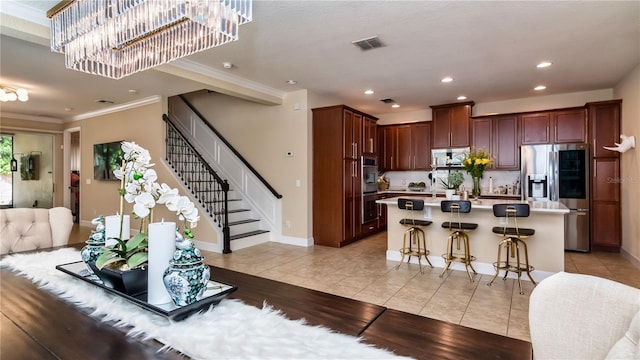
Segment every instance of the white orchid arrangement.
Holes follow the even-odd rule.
[[[148,242],[145,224],[153,223],[153,210],[157,204],[164,204],[170,212],[174,212],[183,223],[183,234],[177,233],[177,238],[182,238],[182,234],[189,239],[193,238],[192,229],[196,227],[199,220],[198,210],[188,197],[179,195],[178,190],[169,186],[165,183],[158,184],[156,171],[152,167],[150,152],[133,142],[123,141],[121,147],[123,151],[123,160],[121,168],[114,171],[114,175],[121,181],[119,192],[121,198],[120,205],[120,229],[121,233],[124,209],[124,201],[134,204],[132,212],[134,216],[141,219],[140,232],[125,243],[122,239],[122,232],[117,240],[119,244],[111,249],[106,249],[96,261],[96,266],[100,269],[106,265],[125,262],[128,268],[135,268],[145,264],[148,258],[147,250]]]
[[[165,183],[158,184],[156,171],[152,167],[150,152],[133,142],[123,141],[122,146],[123,154],[123,165],[121,169],[114,171],[114,175],[121,181],[120,195],[129,203],[133,203],[133,214],[138,218],[153,220],[153,210],[156,204],[165,204],[168,210],[174,212],[184,224],[183,234],[189,238],[194,238],[191,229],[196,227],[199,220],[198,210],[188,197],[179,195],[178,189],[172,188]]]

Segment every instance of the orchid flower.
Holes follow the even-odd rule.
[[[123,151],[124,165],[122,169],[115,170],[114,175],[123,182],[119,193],[127,203],[134,203],[133,212],[136,216],[143,218],[150,216],[156,204],[164,204],[170,211],[175,212],[178,217],[184,224],[184,234],[190,238],[194,238],[191,229],[196,227],[199,220],[198,210],[188,197],[179,195],[178,189],[172,188],[165,183],[157,184],[158,177],[156,171],[150,168],[155,165],[151,161],[150,152],[134,142],[125,142],[120,145]]]

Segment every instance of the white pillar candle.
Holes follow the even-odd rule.
[[[151,304],[163,304],[171,302],[171,298],[164,285],[163,276],[164,272],[167,268],[176,248],[175,246],[176,234],[176,226],[175,222],[165,222],[149,223],[149,231],[148,240],[149,244],[148,253],[148,291],[147,302]]]
[[[120,238],[120,215],[111,215],[105,217],[105,235],[106,241],[105,246],[112,246],[118,243],[114,238]],[[122,235],[121,240],[128,240],[130,237],[130,215],[124,215],[122,225]]]

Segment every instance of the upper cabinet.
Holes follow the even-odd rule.
[[[587,139],[587,120],[584,107],[579,108],[573,108],[522,114],[520,116],[520,140],[522,145],[535,144],[566,143],[585,143]]]
[[[473,102],[460,103],[431,106],[432,110],[432,115],[431,144],[432,148],[449,148],[466,147],[470,146],[470,121]]]
[[[477,149],[483,149],[488,151],[492,154],[494,162],[491,168],[499,170],[519,170],[518,135],[518,123],[516,115],[502,115],[500,116],[490,116],[475,118],[472,121],[472,146]]]
[[[525,145],[532,144],[545,144],[550,143],[550,122],[551,117],[549,112],[542,112],[540,113],[536,113],[524,114],[520,116],[521,126],[521,144]]]
[[[551,113],[554,130],[554,143],[585,143],[587,138],[587,120],[584,107],[580,107],[582,108],[559,110]]]
[[[594,102],[587,104],[587,109],[590,125],[592,142],[592,153],[594,157],[618,157],[620,153],[604,149],[603,146],[614,146],[614,143],[620,143],[620,114],[621,100],[615,100],[613,101]]]
[[[378,130],[379,134],[379,171],[427,170],[430,164],[431,152],[430,140],[431,124],[426,122],[408,124],[380,126]]]
[[[363,144],[362,142],[363,153],[368,154],[378,154],[377,124],[376,123],[377,119],[370,116],[366,115],[363,120]]]

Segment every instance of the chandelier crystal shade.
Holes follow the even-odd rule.
[[[252,0],[77,0],[62,2],[52,9],[47,14],[51,21],[51,50],[64,53],[66,68],[117,79],[238,39],[238,26],[252,21]]]

